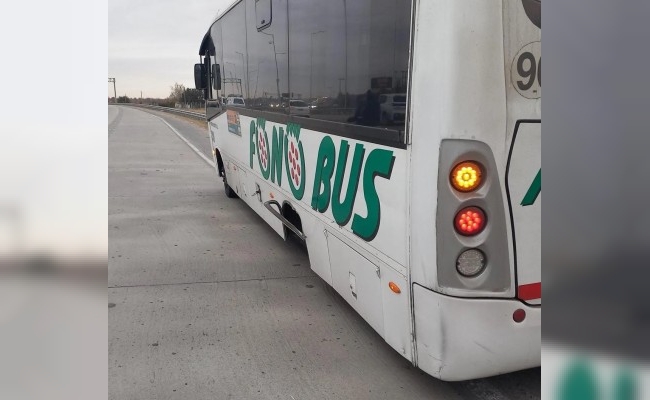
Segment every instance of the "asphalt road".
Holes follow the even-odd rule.
[[[170,129],[161,117],[211,160],[206,124],[173,115],[120,106],[108,106],[109,185],[109,399],[433,399],[540,399],[540,368],[485,379],[454,383],[442,382],[419,371],[386,344],[346,302],[310,270],[308,258],[299,247],[285,242],[240,200],[227,198],[216,172]]]

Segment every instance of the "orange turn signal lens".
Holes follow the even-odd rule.
[[[465,236],[472,236],[481,232],[484,228],[486,224],[486,215],[479,207],[467,207],[460,210],[455,217],[455,226],[458,233]]]
[[[450,177],[452,185],[455,189],[461,192],[469,192],[477,189],[482,182],[482,178],[483,172],[481,167],[478,163],[471,161],[466,161],[458,164],[452,169],[452,172]]]
[[[401,290],[398,285],[391,281],[390,283],[389,281],[389,287],[394,293],[399,294],[401,293]]]

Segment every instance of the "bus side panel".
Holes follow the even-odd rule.
[[[384,339],[391,346],[404,357],[411,361],[413,355],[412,326],[410,308],[410,295],[407,277],[373,255],[358,248],[353,248],[343,239],[336,237],[333,233],[328,231],[327,238],[332,269],[332,286]]]
[[[327,237],[325,233],[326,226],[308,210],[303,207],[297,207],[297,211],[300,215],[303,226],[303,232],[308,237],[307,246],[311,269],[321,277],[327,283],[332,287],[332,273],[330,263],[327,241]]]
[[[330,256],[330,264],[336,266],[332,272],[332,285],[351,306],[383,337],[384,333],[384,319],[382,302],[376,300],[381,299],[381,281],[378,267],[331,234],[327,236]]]
[[[407,277],[389,267],[383,267],[381,270],[381,283],[383,303],[384,321],[384,340],[393,348],[405,358],[413,362],[413,351],[412,318],[410,297],[411,293]],[[398,287],[400,293],[392,291],[390,284],[391,282]]]
[[[407,151],[327,134],[322,132],[300,129],[296,138],[297,127],[259,120],[239,114],[240,130],[227,125],[225,119],[220,117],[219,129],[213,129],[216,144],[228,165],[234,165],[239,172],[238,193],[243,200],[282,236],[283,230],[278,220],[264,208],[263,202],[273,199],[281,204],[288,202],[300,217],[309,253],[311,268],[328,283],[333,286],[390,345],[406,358],[413,361],[412,321],[407,260]],[[340,224],[334,214],[334,203],[343,204],[352,197],[349,219]],[[291,174],[298,165],[302,170],[301,178],[297,178]],[[291,160],[287,152],[299,153],[299,158]],[[336,186],[341,188],[340,197],[336,198]],[[391,291],[390,282],[399,289]],[[360,161],[354,170],[355,158]],[[240,136],[230,131],[242,131]]]
[[[299,123],[291,125],[259,120],[245,115],[239,115],[242,135],[234,140],[227,138],[223,141],[227,149],[239,146],[231,152],[241,162],[247,163],[247,169],[255,180],[268,182],[296,208],[302,207],[327,226],[340,232],[357,245],[365,248],[377,255],[383,254],[389,258],[394,268],[406,274],[407,258],[407,179],[407,151],[301,128]],[[347,220],[337,219],[334,213],[335,202],[350,204],[351,209]],[[355,157],[361,160],[357,169],[353,171]],[[291,172],[299,170],[300,177],[294,179]],[[336,187],[340,188],[340,197],[336,199]],[[289,157],[292,147],[295,159]],[[260,149],[259,138],[263,138],[261,146],[266,150]],[[350,182],[353,175],[357,178],[354,182]],[[280,136],[285,139],[280,146]]]

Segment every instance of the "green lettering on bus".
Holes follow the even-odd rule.
[[[270,163],[270,177],[272,182],[276,182],[277,177],[277,183],[280,187],[282,183],[283,150],[284,146],[284,130],[281,126],[279,129],[279,132],[274,125],[272,133],[272,139],[270,155],[271,157],[269,161]]]
[[[257,123],[257,154],[258,162],[263,178],[267,180],[269,179],[270,171],[270,161],[269,157],[271,156],[269,148],[269,143],[268,136],[265,129],[266,125],[266,120],[262,118],[258,118]],[[264,146],[264,149],[260,148],[260,144]],[[262,161],[263,156],[265,162]]]
[[[365,164],[363,175],[363,187],[367,210],[367,216],[363,217],[358,214],[354,215],[351,228],[353,233],[367,241],[373,240],[379,229],[381,217],[380,201],[376,189],[374,179],[378,176],[383,178],[390,179],[394,164],[395,158],[392,151],[381,149],[374,149],[369,155]]]
[[[352,215],[354,205],[356,198],[358,185],[364,158],[365,150],[364,146],[360,143],[356,144],[349,177],[346,193],[343,201],[340,200],[344,177],[347,164],[349,146],[347,140],[342,140],[339,152],[335,178],[332,196],[332,213],[336,222],[341,226],[347,225]]]
[[[331,195],[331,179],[333,174],[336,154],[334,143],[330,136],[325,136],[320,144],[316,162],[316,169],[314,179],[313,191],[311,205],[312,208],[322,213],[328,209]]]
[[[602,393],[601,384],[597,378],[594,368],[590,363],[583,359],[578,359],[572,363],[565,372],[558,388],[556,399],[561,400],[590,399],[601,399]]]
[[[253,160],[256,150],[255,152],[256,146],[256,138],[257,130],[255,120],[252,120],[250,124],[250,145],[249,143],[250,151],[250,156],[249,165],[252,170],[253,168]]]

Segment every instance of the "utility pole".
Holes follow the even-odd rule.
[[[346,0],[343,0],[344,14],[345,48],[345,90],[344,107],[347,108],[348,88],[348,45],[347,12],[347,5]]]
[[[242,56],[242,68],[243,76],[246,80],[245,84],[246,98],[249,99],[250,97],[250,92],[249,88],[250,82],[248,66],[244,59],[244,54],[241,52],[234,52]],[[242,96],[244,95],[242,92]]]
[[[112,81],[114,88],[114,103],[117,103],[116,88],[115,78],[108,78],[108,82],[111,83]]]
[[[309,99],[310,103],[313,98],[312,90],[313,82],[312,84],[313,78],[313,41],[314,35],[321,33],[325,33],[325,31],[321,30],[314,32],[311,33],[310,60],[310,86]]]
[[[277,55],[274,37],[274,34],[269,34],[262,31],[260,33],[270,36],[271,36],[272,40],[274,56],[275,56],[276,74],[276,86],[277,90],[278,102],[281,103],[281,98],[279,86],[279,73],[277,59]]]

